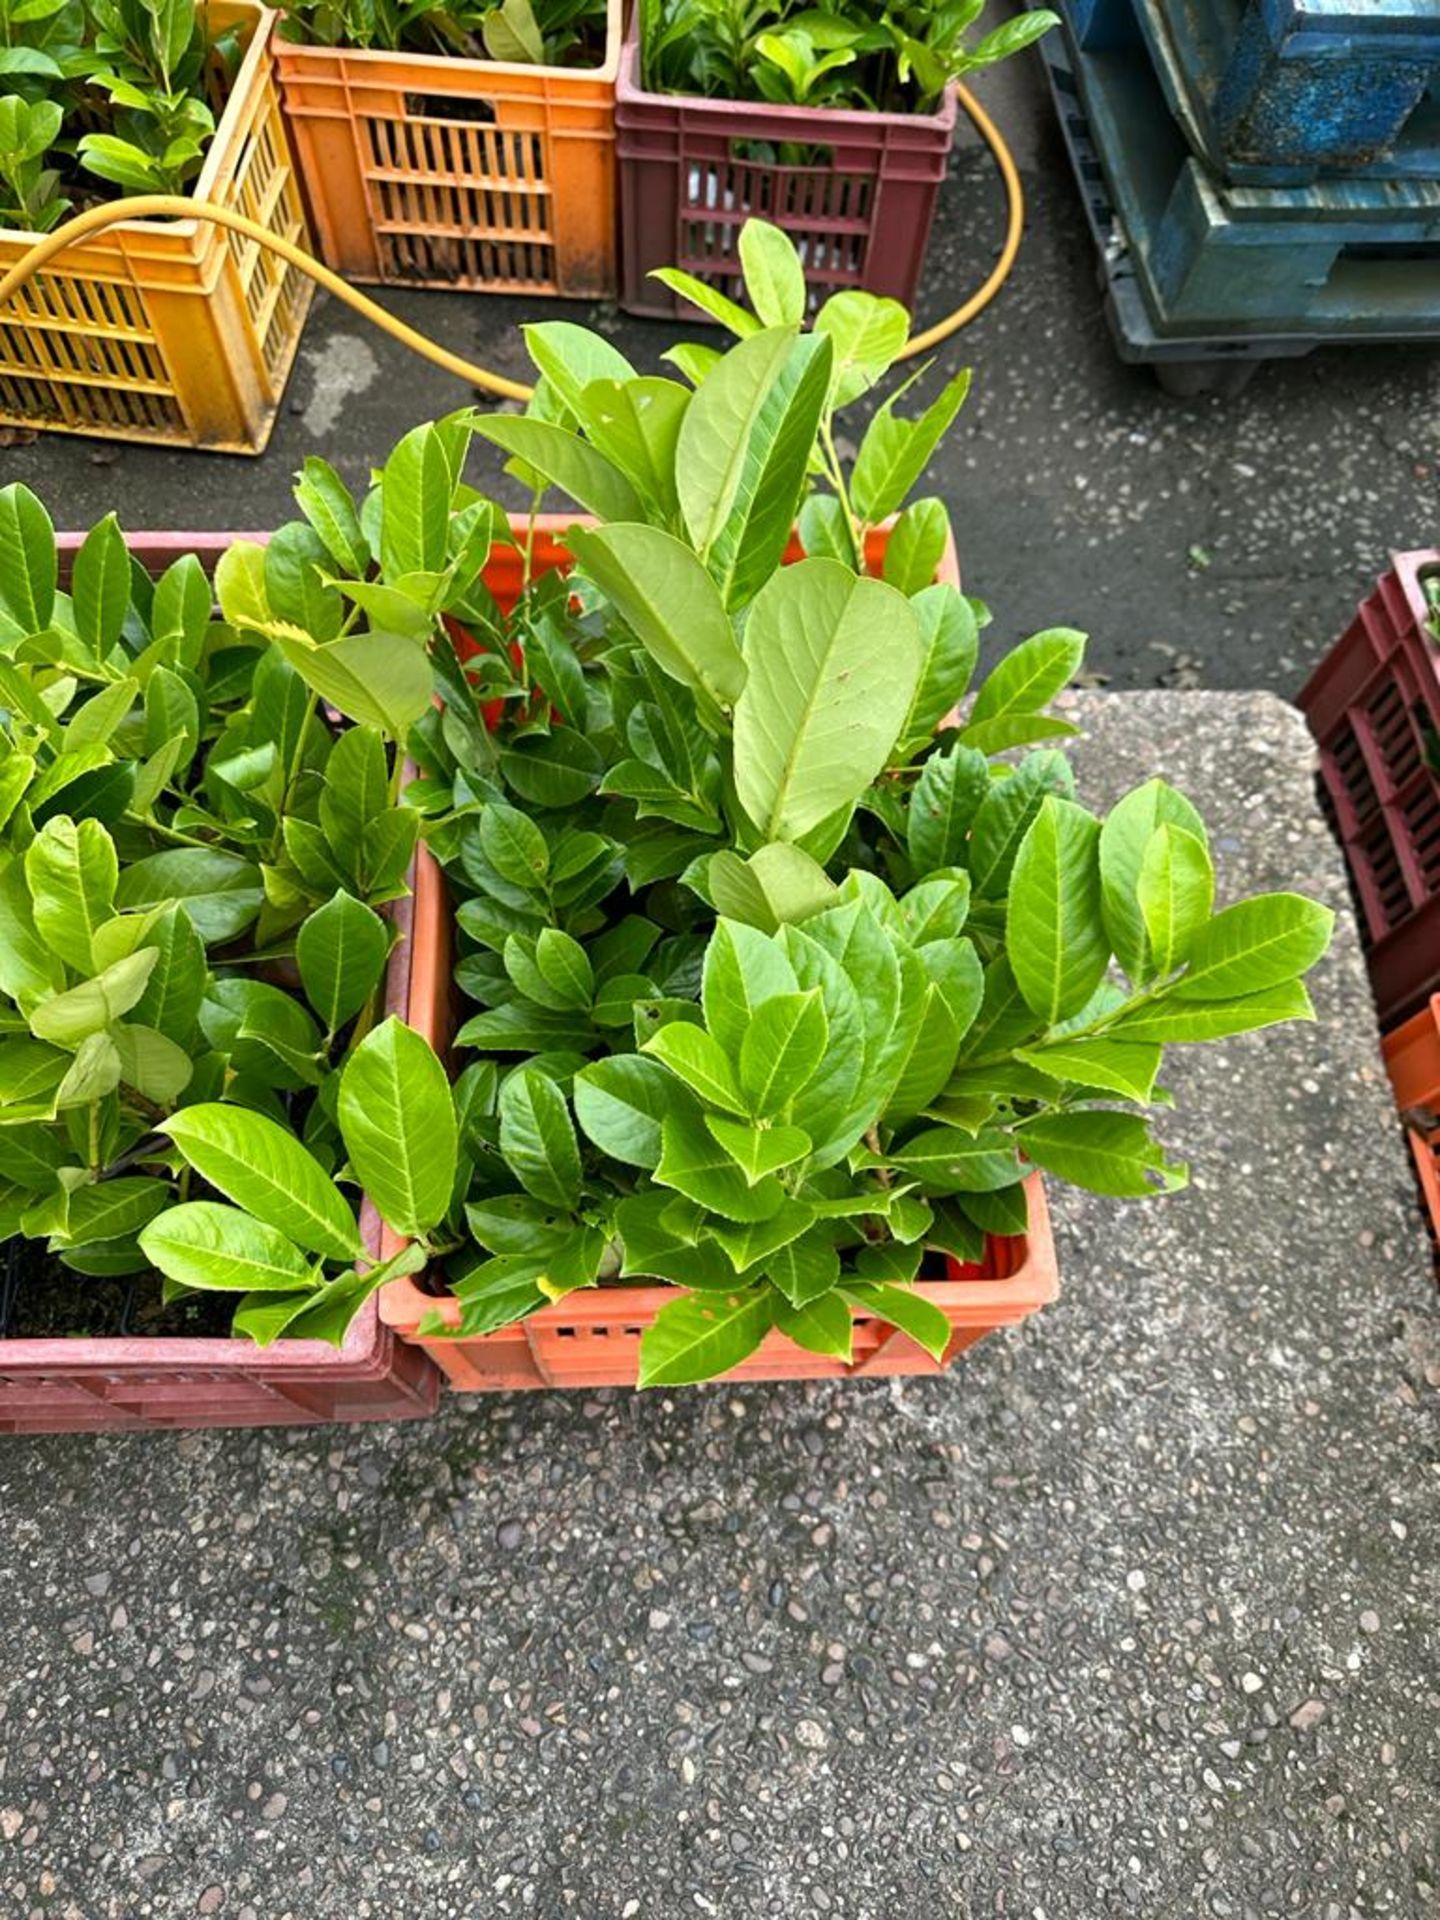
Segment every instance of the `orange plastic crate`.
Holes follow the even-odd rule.
[[[23,288],[0,320],[0,421],[8,425],[253,454],[265,447],[284,390],[312,292],[310,280],[260,245],[202,221],[148,219],[124,222],[83,240]],[[279,109],[271,45],[275,14],[249,0],[213,0],[204,10],[213,33],[238,26],[247,39],[244,54],[194,190],[194,198],[216,202],[301,245],[308,244],[303,208]],[[41,236],[0,231],[0,272],[15,264]]]
[[[1399,1108],[1405,1122],[1417,1172],[1436,1240],[1440,1243],[1440,993],[1436,993],[1422,1011],[1383,1037],[1383,1055]]]
[[[275,41],[285,114],[323,258],[352,281],[587,298],[609,298],[616,290],[615,86],[620,50],[621,0],[609,0],[604,58],[597,68],[558,68],[380,51],[331,48]]]

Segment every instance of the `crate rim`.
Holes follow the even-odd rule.
[[[358,48],[286,40],[278,29],[286,9],[279,9],[272,47],[279,67],[292,56],[317,63],[325,59],[368,66],[399,62],[420,73],[442,75],[462,66],[518,79],[568,77],[589,81],[614,82],[621,60],[623,0],[606,0],[606,32],[603,56],[598,64],[582,66],[496,61],[468,54],[423,54],[404,49]]]

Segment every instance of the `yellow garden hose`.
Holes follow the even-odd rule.
[[[150,218],[196,219],[224,227],[279,255],[397,341],[463,381],[504,398],[527,401],[533,390],[526,384],[506,378],[453,353],[396,317],[290,240],[225,207],[178,195],[138,195],[89,209],[67,221],[35,244],[0,279],[0,311],[6,307],[30,279],[73,244],[120,222]],[[1007,230],[1000,257],[982,287],[951,314],[910,340],[900,359],[908,359],[933,348],[966,326],[992,301],[1011,271],[1020,244],[1024,217],[1023,192],[1014,161],[997,127],[965,86],[959,84],[956,95],[995,157],[1007,194]]]

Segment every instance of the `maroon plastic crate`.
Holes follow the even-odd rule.
[[[1360,903],[1362,935],[1381,1024],[1387,1026],[1417,1013],[1440,982],[1440,661],[1440,649],[1428,633],[1424,579],[1440,575],[1440,550],[1392,554],[1392,566],[1298,696],[1319,747],[1323,788]]]
[[[440,1374],[422,1350],[404,1345],[381,1320],[373,1297],[356,1317],[341,1348],[313,1340],[282,1340],[263,1350],[246,1339],[145,1337],[0,1339],[0,1435],[370,1422],[420,1417],[435,1410]],[[184,553],[196,554],[209,571],[226,547],[241,535],[156,533],[130,536],[130,549],[153,574]],[[404,1015],[409,996],[411,901],[397,903],[396,915],[403,935],[391,958],[386,984],[386,1010]],[[380,1248],[381,1225],[368,1201],[362,1213],[362,1233],[372,1254]],[[80,536],[61,536],[61,575],[67,572]]]
[[[735,299],[744,295],[738,259],[738,233],[748,217],[760,217],[783,229],[800,250],[813,298],[856,287],[914,306],[940,186],[946,175],[957,115],[953,88],[936,114],[899,114],[782,106],[650,93],[642,88],[637,18],[632,18],[622,49],[615,101],[621,192],[621,305],[635,314],[695,319],[696,309],[648,276],[653,268],[676,265]],[[828,164],[792,165],[756,157],[748,149],[782,142],[827,150]]]

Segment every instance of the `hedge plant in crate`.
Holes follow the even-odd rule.
[[[26,1242],[82,1276],[128,1276],[160,1269],[170,1289],[239,1292],[235,1329],[265,1340],[284,1329],[340,1342],[355,1308],[385,1272],[358,1273],[357,1200],[335,1183],[361,1162],[346,1144],[347,1089],[400,1056],[395,1022],[374,1027],[392,935],[378,909],[404,892],[418,818],[394,801],[400,776],[383,733],[362,724],[338,733],[284,649],[213,618],[211,586],[194,556],[177,559],[155,583],[132,558],[113,515],[96,526],[75,554],[70,592],[59,592],[56,543],[46,510],[24,486],[0,491],[0,801],[0,1237]],[[267,552],[235,547],[220,562],[222,597],[233,605],[261,594],[309,627],[311,646],[344,657],[344,602],[310,573],[303,539],[286,533]]]
[[[893,1321],[939,1356],[952,1329],[915,1283],[926,1248],[965,1259],[1026,1221],[1022,1181],[1037,1166],[1109,1194],[1146,1194],[1184,1179],[1149,1131],[1162,1043],[1236,1032],[1310,1011],[1299,977],[1325,948],[1330,916],[1298,896],[1276,895],[1215,912],[1203,826],[1184,797],[1151,782],[1098,821],[1075,803],[1068,763],[1053,747],[997,758],[1073,730],[1047,709],[1081,661],[1082,637],[1063,628],[1035,636],[1002,659],[952,723],[977,658],[976,613],[954,586],[928,583],[946,541],[943,509],[919,502],[895,524],[878,579],[858,572],[871,524],[901,505],[964,396],[963,375],[913,421],[882,407],[848,472],[836,449],[835,405],[878,378],[905,337],[885,308],[853,297],[802,335],[794,262],[752,231],[753,275],[764,311],[727,357],[683,356],[697,388],[637,377],[607,343],[568,326],[529,330],[542,383],[530,415],[478,421],[537,492],[556,484],[605,523],[569,535],[587,585],[533,582],[507,620],[475,598],[469,611],[490,647],[477,690],[447,644],[431,646],[448,704],[417,745],[427,770],[414,795],[464,900],[461,983],[483,1006],[458,1037],[481,1055],[463,1069],[454,1094],[473,1254],[456,1249],[446,1269],[469,1337],[506,1325],[581,1286],[657,1277],[683,1289],[644,1335],[640,1379],[655,1384],[706,1378],[740,1363],[772,1328],[825,1355],[847,1356],[853,1307]],[[782,564],[796,512],[813,553]]]

